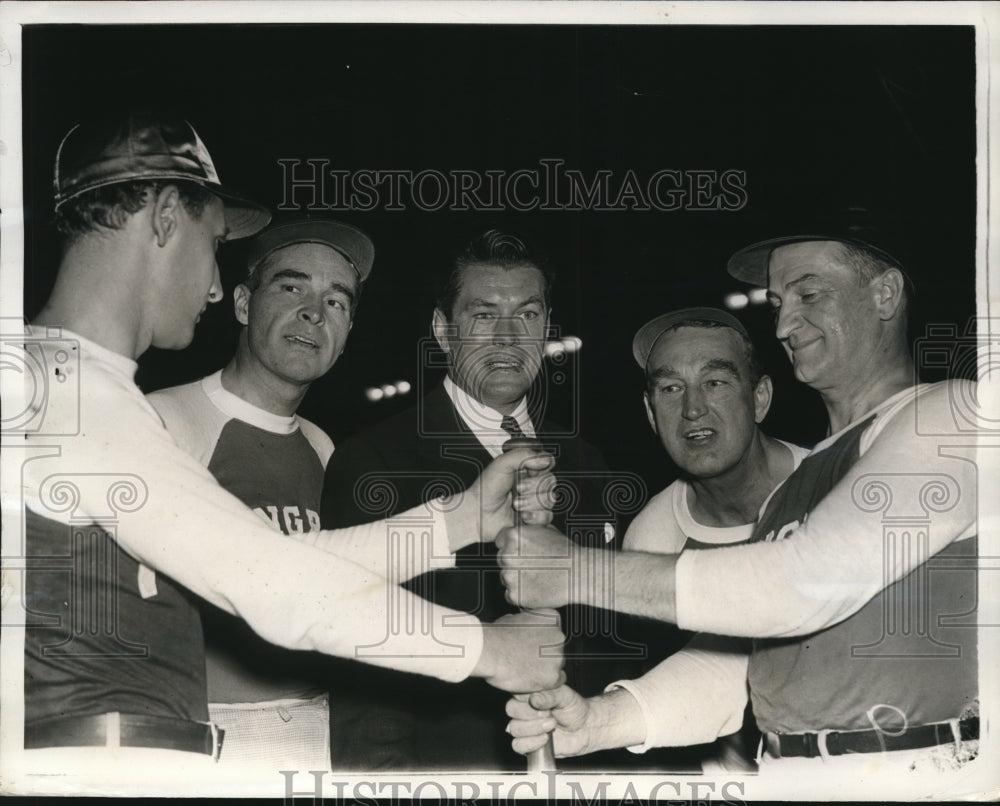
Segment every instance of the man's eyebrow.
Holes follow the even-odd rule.
[[[791,288],[803,283],[820,279],[819,275],[812,273],[805,273],[807,274],[799,275],[785,284],[784,288]]]
[[[467,303],[463,308],[496,308],[500,306],[500,303],[486,300],[482,298],[474,298]],[[516,308],[521,308],[533,304],[540,305],[544,304],[543,298],[539,295],[535,295],[518,303]]]
[[[733,362],[727,359],[716,358],[710,360],[704,365],[704,369],[711,370],[719,370],[728,372],[738,378],[740,375],[737,365]]]
[[[665,378],[676,377],[676,372],[671,366],[661,366],[650,372],[647,373],[647,379],[650,381],[655,381],[665,379]]]
[[[810,281],[821,280],[822,278],[817,274],[810,272],[811,273],[802,274],[787,282],[778,290],[782,292],[789,289],[793,289],[797,286]],[[776,301],[780,302],[780,294],[769,289],[766,291],[767,301],[773,305]]]
[[[354,290],[342,283],[338,282],[334,282],[328,287],[328,291],[335,291],[340,292],[347,296],[352,303],[355,299],[355,294]]]
[[[292,279],[307,280],[311,279],[311,275],[305,272],[298,270],[286,268],[278,271],[273,274],[270,279],[270,283],[280,279]]]

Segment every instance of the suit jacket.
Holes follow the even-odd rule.
[[[457,684],[346,662],[331,689],[331,733],[334,770],[398,769],[524,770],[524,759],[510,750],[503,705],[508,697],[477,678]],[[442,385],[413,407],[340,444],[327,467],[321,510],[323,528],[345,527],[398,513],[440,494],[443,488],[466,489],[492,459],[460,418]],[[556,476],[567,493],[555,510],[554,524],[577,542],[605,547],[605,523],[615,524],[614,503],[606,493],[611,475],[599,451],[579,438],[562,436],[549,423],[542,423],[535,433],[556,455]],[[496,546],[491,542],[471,545],[457,552],[456,568],[431,572],[407,583],[406,587],[442,605],[472,613],[486,623],[514,610],[506,601],[496,562]],[[601,663],[576,659],[567,661],[567,674],[582,693],[597,693],[611,678]],[[564,616],[564,631],[574,635],[566,647],[567,655],[594,652],[600,639],[587,638],[586,650],[580,649],[585,617],[577,611]]]

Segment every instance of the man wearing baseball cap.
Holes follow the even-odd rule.
[[[375,248],[363,231],[331,219],[287,222],[265,231],[249,244],[248,274],[234,291],[235,314],[242,327],[235,356],[225,368],[197,382],[155,392],[147,397],[178,444],[202,462],[222,485],[284,535],[320,530],[319,509],[325,467],[334,446],[322,429],[295,414],[312,382],[326,374],[344,349],[362,287],[372,268]],[[242,620],[206,603],[201,609],[205,639],[210,720],[225,730],[226,739],[220,763],[248,762],[288,770],[326,769],[329,765],[329,711],[320,655],[282,649],[259,638]]]
[[[633,356],[646,377],[644,400],[650,425],[681,474],[679,478],[647,503],[631,524],[624,538],[624,551],[673,554],[686,550],[706,550],[748,541],[761,504],[808,453],[804,448],[768,436],[758,427],[770,408],[772,389],[770,378],[762,373],[752,341],[742,323],[731,314],[713,307],[679,309],[656,317],[639,329],[633,340]],[[747,640],[700,633],[683,649],[665,659],[639,679],[613,682],[604,693],[584,700],[568,686],[507,703],[514,749],[529,753],[546,737],[539,733],[540,720],[550,714],[556,725],[554,748],[557,755],[571,756],[624,746],[641,753],[651,748],[699,745],[719,740],[703,757],[703,767],[748,770],[756,748],[748,748],[740,731],[747,700],[746,674],[749,646]]]
[[[250,236],[268,223],[268,212],[221,185],[208,152],[188,122],[155,114],[130,113],[73,128],[59,148],[55,173],[57,223],[68,238],[51,298],[28,330],[37,365],[46,367],[47,395],[37,401],[37,427],[25,440],[31,457],[22,472],[26,525],[24,704],[26,763],[104,780],[112,771],[93,760],[116,761],[114,779],[146,785],[154,775],[176,784],[185,770],[218,756],[222,734],[208,719],[202,631],[192,593],[247,622],[262,638],[285,647],[355,658],[359,647],[386,647],[389,602],[431,618],[432,632],[396,634],[386,652],[369,651],[366,661],[456,681],[475,675],[514,691],[561,680],[561,658],[540,655],[539,645],[561,644],[562,634],[543,619],[517,615],[484,629],[477,619],[424,602],[385,581],[387,523],[369,524],[344,533],[308,532],[279,544],[270,526],[217,483],[205,466],[179,447],[133,381],[138,358],[150,345],[178,349],[190,344],[199,314],[221,295],[215,251],[227,237]],[[521,450],[494,463],[455,507],[423,506],[407,513],[426,525],[437,562],[450,563],[453,550],[514,521],[508,498],[519,464],[545,472],[552,458]],[[303,355],[288,363],[297,370],[317,364],[317,353],[337,353],[305,325],[313,310],[289,336]]]
[[[762,759],[780,770],[809,774],[829,765],[851,764],[849,780],[861,782],[882,771],[896,791],[928,794],[926,777],[967,764],[978,753],[977,548],[976,388],[967,380],[918,385],[906,335],[909,282],[898,258],[878,238],[878,229],[861,227],[851,210],[838,227],[827,224],[749,246],[731,257],[727,270],[736,277],[765,287],[776,316],[776,334],[792,362],[796,378],[820,392],[829,417],[829,433],[767,502],[748,545],[659,557],[634,566],[625,554],[615,569],[615,607],[677,624],[683,628],[754,638],[747,676],[755,719],[763,734]],[[551,554],[572,546],[549,530],[531,529],[522,534],[521,552]],[[547,596],[537,578],[517,597],[524,606],[563,605],[566,595]],[[500,535],[510,569],[520,567],[511,553],[514,534]]]

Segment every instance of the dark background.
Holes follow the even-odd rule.
[[[737,248],[781,231],[784,217],[841,199],[876,206],[902,217],[919,294],[914,334],[925,334],[927,323],[953,324],[961,334],[974,311],[975,170],[974,31],[971,27],[865,27],[302,25],[26,26],[23,97],[26,240],[25,316],[34,316],[50,289],[60,250],[50,225],[52,160],[61,138],[82,115],[107,102],[161,103],[185,111],[209,147],[223,181],[273,207],[282,201],[281,159],[328,159],[337,170],[538,170],[540,158],[557,158],[588,175],[611,169],[615,188],[630,168],[643,180],[659,169],[746,170],[748,203],[739,211],[557,211],[509,212],[337,211],[332,215],[363,227],[376,243],[376,262],[345,354],[328,376],[315,384],[301,410],[338,440],[412,402],[421,386],[438,380],[441,369],[420,369],[433,306],[431,273],[472,233],[498,224],[544,245],[557,271],[553,318],[561,333],[581,336],[584,349],[573,362],[547,365],[551,418],[579,427],[617,469],[638,471],[657,489],[674,473],[645,421],[641,402],[642,378],[629,353],[633,333],[646,320],[669,309],[694,304],[721,305],[724,294],[744,287],[724,273],[725,259]],[[793,381],[764,306],[752,306],[737,313],[755,336],[776,386],[776,399],[765,425],[775,435],[807,443],[822,438],[826,421],[816,395]],[[139,382],[146,391],[196,378],[224,365],[235,349],[236,327],[229,299],[203,316],[194,345],[176,354],[153,350],[141,360]],[[415,385],[411,395],[370,404],[363,389],[402,378]],[[227,292],[240,279],[243,245],[226,246],[219,259]]]

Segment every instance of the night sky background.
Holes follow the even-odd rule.
[[[433,306],[432,273],[473,233],[498,225],[544,246],[556,271],[553,320],[562,335],[579,335],[584,348],[573,360],[546,364],[550,418],[579,428],[616,469],[640,472],[655,490],[675,473],[646,423],[641,401],[642,375],[631,359],[631,336],[647,319],[672,308],[698,304],[721,305],[724,294],[746,288],[724,273],[725,259],[739,247],[781,232],[787,217],[841,200],[889,210],[903,222],[919,304],[913,332],[923,336],[929,323],[964,329],[975,312],[975,31],[970,27],[861,27],[314,25],[231,25],[39,26],[25,27],[23,97],[26,239],[25,316],[33,317],[48,295],[60,253],[52,226],[52,161],[60,139],[81,116],[104,102],[162,103],[185,112],[209,147],[223,181],[274,208],[283,200],[281,159],[325,159],[341,170],[538,170],[540,159],[559,159],[588,176],[608,168],[615,189],[630,168],[643,180],[659,169],[746,171],[746,203],[739,211],[496,211],[338,210],[330,214],[364,228],[376,244],[376,260],[345,354],[325,378],[315,383],[301,411],[338,440],[414,402],[418,392],[441,379],[443,363],[426,346]],[[776,436],[813,443],[825,433],[825,418],[817,397],[793,380],[764,305],[736,312],[755,336],[775,385],[775,402],[764,427]],[[224,366],[234,351],[237,331],[230,296],[203,317],[192,347],[174,354],[153,350],[141,360],[139,382],[146,391],[194,379]],[[238,241],[222,250],[220,263],[227,292],[239,281],[245,252]],[[413,383],[412,394],[372,404],[363,389],[400,379]],[[926,373],[934,381],[947,370]]]

